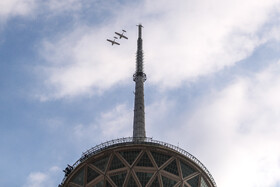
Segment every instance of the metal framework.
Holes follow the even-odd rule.
[[[136,71],[134,75],[133,74],[133,79],[135,82],[135,93],[134,110],[133,131],[133,137],[136,138],[144,138],[146,137],[145,124],[145,114],[144,93],[144,83],[146,79],[146,74],[144,73],[143,66],[143,59],[142,30],[142,26],[143,28],[142,24],[138,25],[138,38],[137,43],[136,64]]]
[[[125,138],[120,138],[108,141],[95,146],[84,152],[80,158],[71,166],[70,167],[72,172],[78,165],[79,165],[94,155],[98,154],[98,153],[107,149],[119,146],[122,146],[135,144],[147,144],[164,148],[178,153],[181,154],[186,157],[192,161],[204,171],[211,181],[213,183],[214,187],[218,187],[217,186],[211,174],[205,166],[194,156],[193,155],[177,146],[164,142],[158,140],[154,140],[151,138],[147,137],[143,139],[142,137],[138,139],[134,137],[123,137]],[[65,176],[62,182],[62,184],[64,183],[67,178],[67,176]]]

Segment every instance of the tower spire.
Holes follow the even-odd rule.
[[[137,43],[136,64],[136,71],[134,75],[133,74],[133,79],[135,82],[135,92],[134,111],[133,132],[133,136],[134,140],[143,140],[146,138],[145,123],[145,116],[144,95],[144,83],[146,79],[146,75],[143,71],[143,60],[142,39],[142,27],[144,27],[140,24],[136,26],[138,26],[138,38]]]

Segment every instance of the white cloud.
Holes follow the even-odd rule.
[[[57,16],[58,14],[67,12],[70,13],[74,13],[79,11],[83,9],[81,8],[86,8],[88,4],[88,2],[82,2],[78,0],[1,0],[0,3],[0,23],[5,23],[10,18],[18,16],[25,17],[35,18],[37,16],[43,15],[48,17],[51,16]],[[67,16],[75,17],[75,14],[71,15]]]
[[[91,142],[102,143],[97,140],[104,141],[121,137],[127,137],[132,136],[132,127],[133,121],[132,114],[132,110],[129,110],[128,106],[125,104],[119,104],[110,110],[102,113],[98,115],[97,116],[98,119],[94,122],[90,124],[79,124],[75,126],[72,132],[74,132],[75,140],[79,144],[82,142],[86,143],[86,146],[88,146],[88,142]]]
[[[61,172],[61,170],[59,167],[55,166],[52,166],[48,171],[44,172],[34,172],[30,173],[27,179],[26,185],[25,183],[23,186],[24,187],[42,187],[57,186],[55,179],[57,179],[58,172]]]
[[[15,16],[25,16],[30,14],[36,7],[36,5],[35,0],[1,0],[0,3],[0,21],[3,21],[10,17]]]
[[[146,47],[147,53],[147,59],[151,62],[148,67],[151,67],[152,80],[159,84],[163,84],[164,87],[176,87],[183,81],[192,79],[202,75],[206,75],[220,70],[227,66],[232,66],[237,62],[249,56],[255,48],[263,42],[257,35],[260,30],[262,25],[267,22],[270,15],[276,2],[274,1],[224,1],[216,0],[214,1],[197,1],[190,3],[186,3],[189,1],[180,1],[169,6],[168,10],[164,14],[157,8],[153,9],[151,4],[150,12],[160,12],[163,16],[152,21],[147,22],[145,31],[148,35],[145,39],[152,43]]]
[[[123,137],[127,137],[132,136],[132,134],[133,114],[132,116],[133,111],[128,109],[127,105],[121,105],[116,106],[112,111],[111,111],[104,113],[101,115],[101,119],[99,123],[101,127],[102,131],[102,137],[108,138],[109,139]]]
[[[125,56],[124,48],[115,48],[115,46],[110,46],[106,41],[106,37],[103,33],[110,33],[109,28],[102,29],[92,29],[85,27],[76,30],[57,42],[44,41],[44,48],[46,50],[42,52],[47,60],[50,62],[49,67],[45,67],[44,70],[49,76],[45,83],[55,87],[52,87],[51,95],[42,97],[51,97],[58,98],[66,96],[75,96],[82,93],[92,94],[96,94],[100,93],[104,90],[109,88],[116,84],[120,83],[130,76],[129,69],[132,69],[135,65],[131,62],[134,57]]]
[[[59,98],[76,96],[82,94],[93,94],[100,93],[125,80],[132,75],[135,61],[134,56],[136,49],[137,30],[134,26],[140,19],[145,27],[143,32],[146,67],[146,71],[151,82],[164,88],[176,87],[181,85],[184,81],[192,80],[200,76],[207,75],[221,70],[225,67],[232,66],[239,61],[251,55],[255,48],[267,41],[267,35],[273,35],[276,31],[268,31],[259,37],[263,25],[270,22],[271,15],[277,11],[275,7],[279,6],[279,1],[270,0],[254,1],[230,1],[215,0],[211,1],[176,1],[176,3],[167,1],[144,1],[137,4],[129,4],[118,7],[118,11],[114,11],[114,17],[92,29],[76,22],[75,28],[71,31],[61,34],[53,39],[46,39],[43,43],[42,54],[49,63],[44,69],[46,73],[46,84],[51,88],[48,93],[42,96],[47,99],[52,98]],[[121,46],[110,46],[105,39],[113,36],[113,32],[123,28],[128,29],[129,41],[121,40]]]
[[[37,173],[31,173],[28,178],[28,184],[26,186],[31,187],[35,187],[44,186],[42,185],[45,181],[46,183],[47,177],[47,175],[43,173],[39,172],[35,172]]]
[[[267,38],[268,36],[268,39],[273,40],[275,40],[279,42],[280,40],[280,26],[278,25],[274,27],[269,31]]]
[[[172,116],[172,110],[175,109],[176,104],[175,101],[170,100],[166,98],[158,98],[160,99],[154,101],[153,103],[148,103],[150,104],[146,105],[145,111],[146,123],[146,133],[147,137],[161,137],[164,133],[168,134],[168,132],[163,132],[158,130],[161,129],[170,128],[170,126],[175,126],[175,120],[172,121],[172,125],[166,123],[171,122],[165,117],[167,116],[171,117],[170,118],[171,120]]]
[[[184,115],[181,128],[168,130],[172,134],[177,134],[172,138],[182,137],[178,140],[183,141],[184,146],[189,147],[196,156],[203,161],[213,174],[218,186],[225,186],[230,187],[242,185],[250,187],[275,186],[280,177],[280,152],[278,148],[280,145],[280,140],[279,136],[280,132],[280,101],[279,97],[280,93],[280,63],[276,63],[261,72],[251,76],[238,78],[221,91],[214,92],[203,100],[200,103],[192,113]]]
[[[47,0],[47,5],[51,11],[58,12],[59,12],[67,10],[78,10],[82,8],[82,2],[78,0],[49,0],[48,2]]]
[[[96,142],[96,144],[109,140],[118,138],[123,137],[132,137],[133,131],[133,110],[126,105],[128,104],[118,104],[109,110],[96,115],[96,120],[89,124],[79,124],[72,127],[71,134],[75,136],[74,142],[79,142],[77,143],[81,148],[81,144],[85,144],[85,147],[88,148],[88,142]],[[166,121],[165,117],[170,110],[174,107],[174,102],[164,98],[146,105],[146,124],[150,124],[146,126],[147,136],[150,137],[150,135],[158,137],[163,133],[158,131],[159,128],[166,128],[162,125],[164,125]]]

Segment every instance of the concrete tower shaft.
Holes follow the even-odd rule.
[[[145,123],[145,115],[144,94],[144,83],[146,79],[146,75],[143,71],[143,60],[142,39],[142,26],[143,28],[142,24],[138,25],[138,37],[137,44],[136,65],[136,71],[133,77],[135,77],[133,79],[135,82],[135,91],[134,112],[133,133],[133,138],[136,140],[140,140],[140,141],[146,138]]]

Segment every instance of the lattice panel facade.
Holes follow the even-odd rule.
[[[180,154],[168,149],[144,145],[121,147],[116,147],[105,150],[97,154],[92,156],[82,163],[72,172],[64,183],[63,187],[141,187],[213,187],[213,185],[206,175],[197,165],[187,158]]]

